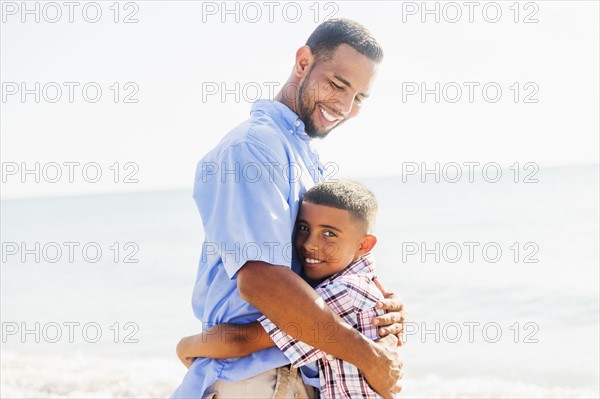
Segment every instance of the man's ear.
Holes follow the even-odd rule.
[[[377,242],[377,237],[371,234],[366,234],[361,240],[360,242],[360,246],[357,252],[357,255],[361,256],[371,251],[376,244]]]
[[[297,50],[295,63],[294,70],[295,75],[299,78],[304,77],[309,70],[314,60],[314,58],[311,50],[308,46],[304,45]]]

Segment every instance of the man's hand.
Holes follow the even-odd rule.
[[[377,360],[376,363],[372,363],[360,369],[369,385],[378,393],[385,398],[390,398],[395,394],[400,392],[402,388],[401,383],[403,365],[397,352],[397,344],[395,335],[390,334],[386,337],[380,339],[376,342],[380,342],[383,344],[376,344],[375,348]],[[393,349],[389,349],[388,345],[391,345]]]
[[[398,346],[402,345],[401,336],[406,318],[407,315],[401,300],[395,293],[389,291],[382,286],[376,277],[373,281],[385,297],[385,299],[378,301],[376,308],[386,310],[387,313],[381,316],[373,318],[372,323],[376,326],[381,326],[378,331],[380,336],[384,337],[389,334],[397,335],[398,341]]]
[[[393,334],[389,334],[385,336],[376,340],[375,342],[382,345],[388,349],[388,350],[395,351],[399,345],[399,340],[397,336]]]
[[[358,367],[374,390],[384,397],[389,397],[400,390],[399,380],[401,376],[402,364],[396,350],[392,351],[380,344],[373,342],[355,329],[329,308],[323,299],[304,281],[289,268],[256,261],[248,261],[237,273],[237,283],[240,296],[256,308],[278,326],[288,326],[294,322],[299,328],[290,329],[289,335],[333,356],[349,362]],[[394,298],[383,300],[383,308],[392,310],[397,314],[389,313],[400,321],[402,302]],[[336,326],[336,340],[325,340],[316,338],[328,335],[331,331],[328,326]],[[387,329],[401,331],[401,325],[392,326],[388,324],[379,324]],[[310,331],[316,326],[315,334],[301,334],[301,331]],[[389,314],[381,317],[384,321]]]

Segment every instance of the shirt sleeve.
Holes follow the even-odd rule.
[[[356,329],[368,338],[374,340],[381,338],[378,332],[378,327],[372,325],[372,318],[385,314],[384,310],[375,307],[378,300],[383,299],[383,295],[371,279],[364,276],[354,275],[351,275],[342,277],[345,286],[351,301],[355,310],[354,319]]]
[[[372,325],[372,319],[378,316],[382,316],[386,312],[380,309],[372,308],[357,312],[356,315],[358,326],[358,330],[369,339],[374,340],[381,338],[378,331],[378,327]]]
[[[275,344],[295,367],[300,367],[308,364],[327,356],[326,353],[303,342],[293,338],[279,328],[263,315],[259,320],[266,332],[268,333]],[[294,326],[290,326],[290,328],[298,328]]]
[[[220,257],[229,277],[233,278],[239,269],[248,261],[261,261],[275,265],[291,267],[291,242],[294,218],[289,205],[290,183],[283,173],[286,164],[276,158],[267,147],[258,143],[243,142],[229,146],[218,156],[201,160],[197,165],[194,192],[194,197],[203,221],[205,237],[202,257]]]
[[[299,367],[323,358],[330,355],[303,342],[288,335],[287,331],[298,327],[291,325],[283,330],[278,327],[263,315],[259,320],[275,344],[295,367]],[[333,282],[323,287],[317,287],[316,290],[325,301],[328,306],[354,328],[357,327],[355,314],[353,305],[353,301],[343,283]],[[336,339],[335,331],[335,327],[331,325],[331,334],[326,334],[322,339],[331,341]],[[300,332],[300,336],[305,333],[313,335],[314,331]]]

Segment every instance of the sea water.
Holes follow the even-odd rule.
[[[598,165],[541,169],[531,184],[505,177],[494,184],[483,179],[435,182],[434,176],[411,176],[362,179],[377,195],[379,203],[376,256],[381,282],[401,296],[409,312],[404,343],[399,350],[405,363],[403,397],[599,397],[599,258]],[[192,316],[191,299],[203,237],[201,221],[191,197],[191,190],[10,200],[2,200],[1,314],[2,318],[1,397],[168,397],[186,372],[175,356],[175,346],[180,337],[198,332],[202,324]]]

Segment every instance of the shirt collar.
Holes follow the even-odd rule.
[[[325,285],[329,283],[338,277],[353,274],[369,274],[370,278],[374,278],[376,270],[375,265],[374,257],[371,253],[367,253],[353,262],[342,270],[323,281],[319,286]]]
[[[274,100],[261,99],[255,102],[252,106],[251,113],[260,112],[270,115],[275,118],[280,122],[282,122],[288,133],[298,135],[303,140],[308,142],[310,138],[305,132],[305,123],[299,118],[297,114],[281,102]]]

